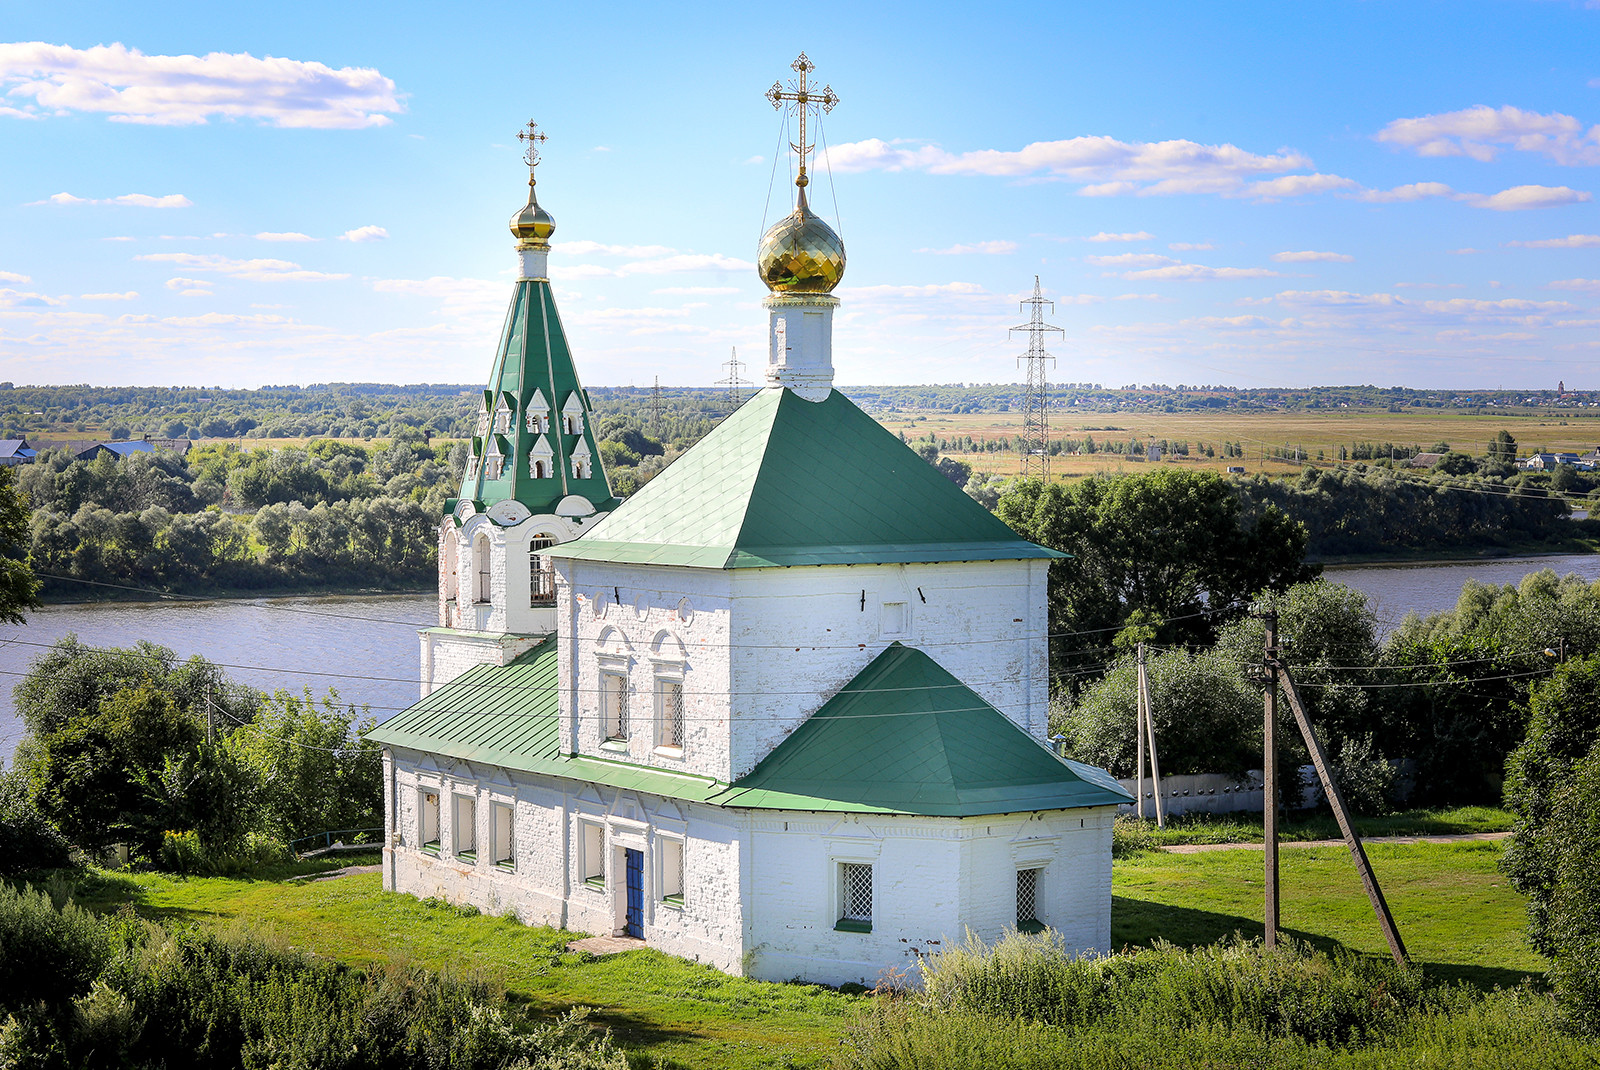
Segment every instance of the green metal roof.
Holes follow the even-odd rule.
[[[480,462],[476,474],[465,479],[458,497],[473,500],[485,509],[504,499],[517,499],[537,514],[551,514],[559,501],[570,494],[581,495],[603,513],[619,503],[609,487],[598,450],[592,411],[578,378],[549,282],[524,279],[517,282],[482,402],[492,422],[503,401],[511,413],[510,426],[504,434],[477,427],[472,446],[475,456],[484,457],[496,443],[505,459],[501,476],[490,479]],[[535,480],[529,452],[542,436],[552,449],[549,476]],[[580,435],[567,435],[560,414],[574,395],[580,402],[584,417]],[[585,442],[591,459],[591,475],[580,480],[572,475],[571,456]],[[530,411],[542,416],[549,431],[542,435],[528,430]],[[542,395],[542,404],[535,404],[535,391]]]
[[[1022,539],[836,389],[822,402],[809,402],[784,388],[761,391],[582,537],[545,552],[570,559],[727,569],[777,566],[1056,558],[1064,555]]]
[[[1109,805],[1130,799],[1104,771],[1058,759],[922,652],[894,643],[745,777],[734,784],[601,758],[560,753],[556,641],[552,636],[505,667],[479,665],[367,734],[379,744],[733,808],[963,816]]]
[[[1115,805],[1132,799],[1104,771],[1060,759],[921,651],[893,643],[751,771],[712,802],[737,808],[862,811],[957,817],[1036,810]]]

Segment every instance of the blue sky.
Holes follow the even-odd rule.
[[[0,4],[0,377],[21,383],[257,385],[325,381],[474,382],[486,373],[515,270],[506,221],[526,194],[515,131],[531,116],[548,132],[538,190],[559,224],[550,270],[586,383],[703,385],[719,378],[731,348],[759,361],[767,323],[751,261],[761,230],[789,208],[789,160],[776,154],[780,120],[761,95],[803,48],[843,101],[825,121],[832,181],[820,167],[812,204],[837,220],[850,255],[834,337],[841,383],[1018,381],[1017,302],[1039,274],[1064,333],[1054,381],[1469,387],[1594,387],[1600,318],[1600,1],[1281,3],[808,5]]]

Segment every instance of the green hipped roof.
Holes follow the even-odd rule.
[[[786,388],[763,389],[581,538],[546,551],[552,556],[570,559],[719,568],[1051,558],[1066,556],[1022,539],[836,389],[822,402],[807,401]]]
[[[561,754],[559,745],[556,642],[553,636],[505,667],[477,666],[367,734],[379,744],[733,808],[906,814],[955,817],[1118,804],[1130,799],[1104,771],[1057,758],[922,652],[893,643],[743,779],[730,785],[705,778],[594,757]]]
[[[458,498],[474,500],[484,509],[504,499],[517,499],[536,514],[552,514],[557,503],[569,494],[581,495],[603,512],[617,506],[598,452],[593,416],[575,368],[549,282],[523,279],[517,282],[482,402],[492,421],[503,400],[511,412],[511,428],[504,434],[481,435],[482,426],[474,428],[473,453],[481,459],[497,444],[505,458],[501,476],[489,479],[481,462],[475,475],[465,479]],[[550,476],[534,480],[529,453],[540,436],[551,446]],[[581,435],[565,435],[561,412],[574,393],[582,405],[584,417]],[[571,458],[581,442],[586,443],[592,466],[590,477],[579,479],[572,476]],[[542,436],[528,430],[528,414],[536,391],[542,394],[543,404],[537,407],[550,430]]]
[[[847,809],[952,817],[1117,804],[1132,799],[1105,771],[1060,759],[921,651],[894,642],[718,801],[727,806],[770,809]]]

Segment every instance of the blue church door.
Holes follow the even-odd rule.
[[[643,939],[643,901],[644,897],[643,878],[643,852],[639,850],[625,849],[626,890],[626,921],[624,931],[625,935]]]

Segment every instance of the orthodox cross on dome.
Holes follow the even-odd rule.
[[[799,140],[790,144],[799,156],[799,169],[796,184],[803,191],[808,182],[805,163],[813,147],[807,140],[806,131],[808,111],[819,106],[822,112],[829,113],[840,101],[828,84],[819,91],[808,84],[808,74],[816,68],[802,51],[790,67],[799,75],[790,81],[786,89],[781,82],[775,82],[765,95],[777,110],[787,103],[798,115]]]
[[[524,129],[517,134],[518,139],[527,143],[524,159],[530,170],[530,185],[534,180],[534,171],[541,159],[537,146],[548,139],[546,134],[538,130],[537,122],[530,120]]]

